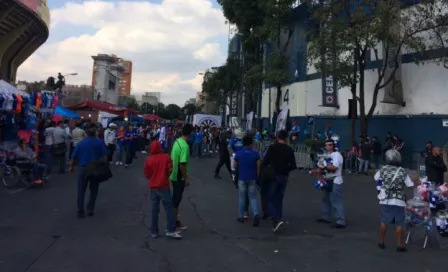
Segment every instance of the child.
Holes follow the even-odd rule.
[[[155,238],[159,237],[158,221],[160,203],[161,201],[166,212],[167,222],[167,229],[166,236],[175,239],[182,239],[181,235],[175,231],[176,226],[175,224],[172,200],[172,196],[169,182],[169,178],[172,168],[172,162],[169,155],[162,152],[162,147],[159,141],[153,141],[150,146],[150,155],[146,160],[144,166],[144,173],[146,178],[148,178],[148,185],[150,190],[151,202],[151,226],[150,228],[152,237]]]

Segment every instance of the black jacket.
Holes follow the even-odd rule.
[[[221,135],[220,139],[219,140],[219,154],[221,158],[229,158],[230,160],[230,155],[228,149],[228,139],[224,136],[226,135]]]
[[[428,180],[429,181],[434,182],[437,184],[442,184],[444,181],[444,174],[447,170],[447,168],[443,161],[442,157],[441,156],[435,157],[431,154],[430,154],[425,158],[426,173]]]
[[[263,160],[263,166],[272,166],[273,170],[274,170],[276,175],[288,176],[290,171],[297,169],[294,152],[294,150],[290,147],[285,144],[275,143],[269,147]]]

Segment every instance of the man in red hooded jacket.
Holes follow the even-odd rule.
[[[160,202],[163,204],[167,218],[167,229],[166,236],[175,239],[182,239],[181,235],[175,231],[176,226],[175,224],[171,191],[170,189],[169,176],[172,170],[172,162],[170,157],[168,154],[162,153],[162,147],[159,141],[153,141],[150,146],[150,155],[146,160],[144,166],[144,173],[148,180],[148,185],[150,190],[151,202],[151,226],[150,228],[152,237],[155,238],[159,237],[158,221]]]

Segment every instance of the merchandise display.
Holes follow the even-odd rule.
[[[406,221],[410,227],[419,226],[425,227],[428,232],[433,230],[434,225],[440,237],[448,237],[448,212],[446,209],[446,204],[448,201],[448,188],[447,183],[437,187],[435,184],[428,181],[422,181],[420,185],[416,189],[414,193],[415,197],[411,200],[407,201],[406,212]]]
[[[325,189],[328,185],[326,180],[319,178],[321,179],[316,179],[314,185],[315,183],[315,188],[319,190],[321,190]]]
[[[428,203],[420,198],[416,197],[406,202],[406,221],[409,227],[417,226],[421,226],[425,227],[429,232],[432,226],[431,217],[431,211]]]

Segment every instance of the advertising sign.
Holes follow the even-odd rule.
[[[322,106],[327,107],[338,107],[337,96],[337,91],[336,84],[332,76],[322,77]]]
[[[193,118],[193,125],[197,126],[216,127],[220,127],[221,125],[222,117],[218,115],[197,114],[196,114]]]

